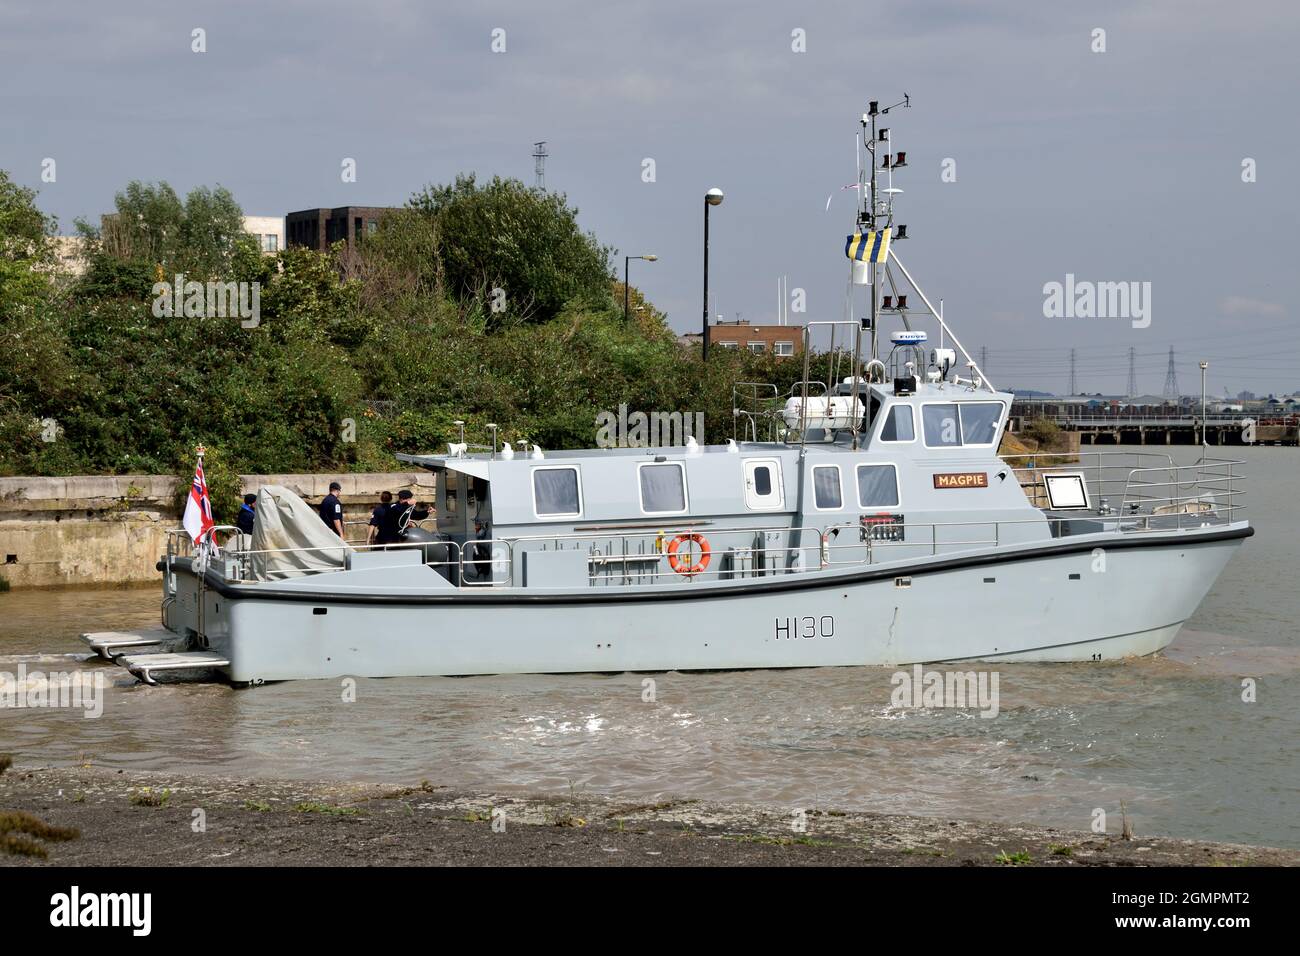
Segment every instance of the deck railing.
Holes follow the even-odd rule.
[[[1171,455],[1154,452],[1117,451],[1113,452],[1043,453],[1004,456],[1015,471],[1020,484],[1032,504],[1041,508],[1048,505],[1042,480],[1044,474],[1078,472],[1084,475],[1092,505],[1103,515],[1117,509],[1128,515],[1163,508],[1162,515],[1197,500],[1213,500],[1215,509],[1221,511],[1230,522],[1244,516],[1243,460],[1206,457],[1192,464],[1176,465]]]

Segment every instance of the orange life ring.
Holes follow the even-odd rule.
[[[711,550],[706,538],[696,532],[676,536],[670,543],[667,550],[669,564],[674,572],[684,575],[693,575],[701,573],[708,567],[711,555]],[[700,557],[694,564],[686,565],[684,559],[678,555],[679,548],[688,541],[692,542],[700,548]]]

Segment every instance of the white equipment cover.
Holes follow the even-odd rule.
[[[256,580],[281,579],[307,573],[344,568],[347,553],[354,549],[326,526],[315,509],[284,486],[266,485],[258,491],[252,543],[251,570]]]

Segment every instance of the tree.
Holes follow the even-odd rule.
[[[167,278],[182,272],[194,280],[227,277],[244,234],[242,209],[225,187],[196,187],[182,200],[168,183],[149,184],[133,181],[115,196],[115,212],[105,217],[100,229],[79,219],[78,229],[91,243],[91,273],[95,273],[95,260],[103,255],[117,263],[145,264],[151,273],[160,269]],[[111,268],[99,269],[100,276],[113,273]]]
[[[193,189],[186,197],[181,232],[182,271],[208,277],[223,275],[228,271],[238,243],[245,235],[242,210],[228,189],[219,185],[214,189],[202,186]]]
[[[517,180],[494,177],[490,183],[479,185],[472,174],[457,177],[453,185],[429,186],[411,199],[409,206],[434,220],[437,228],[437,259],[448,293],[462,300],[472,299],[482,303],[489,326],[500,324],[502,319],[542,322],[555,318],[568,303],[577,301],[603,308],[610,301],[610,247],[602,246],[592,234],[582,232],[576,221],[577,210],[569,207],[563,195],[531,189]]]
[[[5,171],[0,170],[0,317],[29,312],[49,295],[50,287],[50,269],[54,262],[54,250],[49,238],[54,230],[54,221],[43,214],[35,204],[36,193],[32,189],[16,185]]]

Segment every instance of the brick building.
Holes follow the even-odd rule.
[[[792,356],[802,352],[803,327],[794,325],[752,325],[746,320],[718,321],[710,327],[710,343],[712,348],[731,349],[745,349],[757,353],[771,352],[779,356]]]
[[[376,231],[380,220],[387,214],[396,210],[392,207],[350,207],[326,208],[311,209],[288,213],[285,219],[286,240],[289,247],[304,246],[324,252],[334,243],[341,240],[345,241],[349,250],[354,249],[358,239]]]

